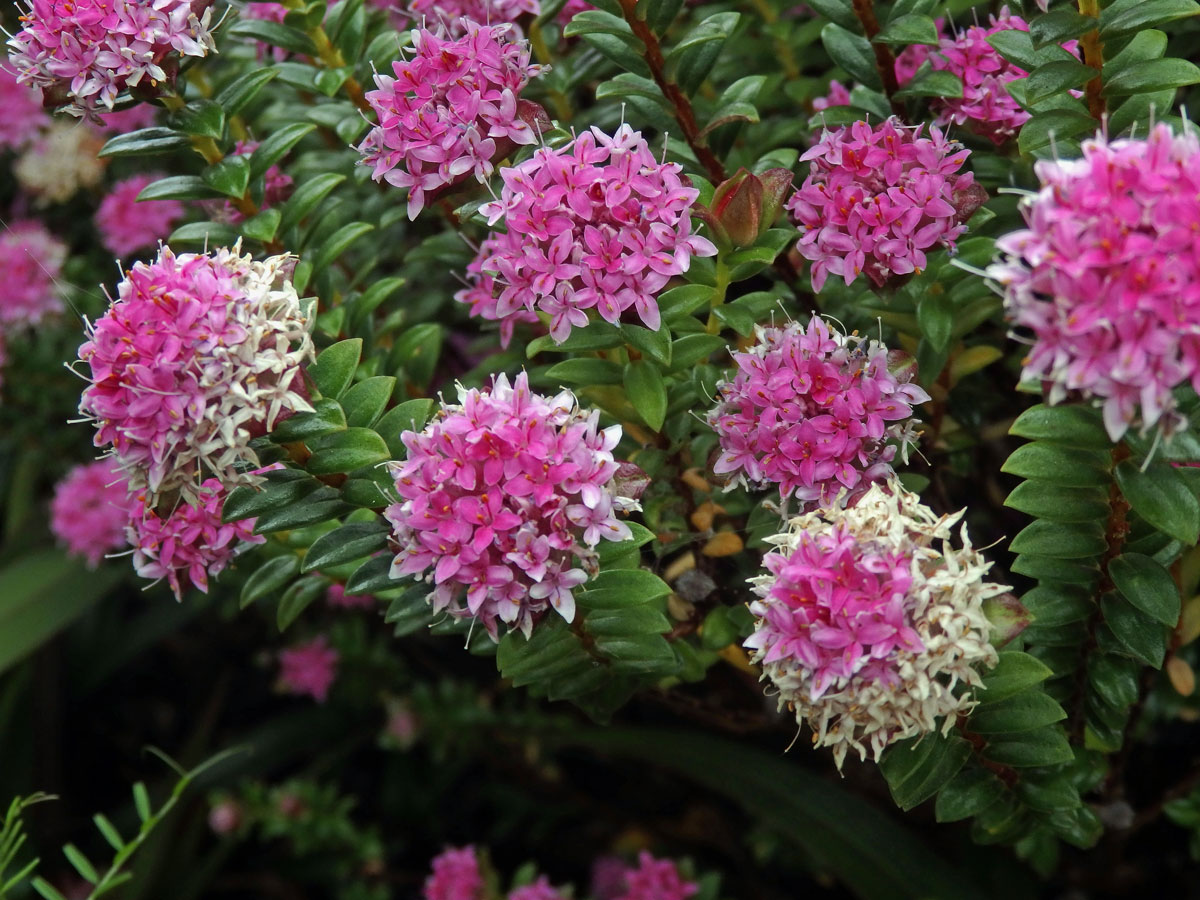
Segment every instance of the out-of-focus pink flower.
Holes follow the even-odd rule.
[[[279,652],[280,670],[279,681],[284,690],[291,694],[311,696],[317,703],[325,703],[330,688],[336,677],[339,653],[328,645],[328,639],[322,635],[310,641],[296,645]]]
[[[226,798],[211,806],[208,818],[209,827],[216,835],[226,835],[231,833],[239,827],[243,819],[243,812],[241,807],[235,800]]]
[[[565,896],[557,889],[552,886],[547,877],[543,875],[533,882],[513,890],[508,894],[507,900],[566,900]]]
[[[184,214],[184,206],[177,200],[160,200],[138,201],[137,196],[146,186],[162,177],[160,173],[135,175],[115,184],[101,203],[95,216],[95,223],[104,247],[120,258],[152,246],[168,237],[174,225]]]
[[[131,500],[126,480],[122,472],[107,458],[92,463],[76,466],[57,484],[51,504],[51,530],[70,552],[85,557],[90,568],[97,566],[105,554],[121,549],[126,544],[126,527],[130,519]]]
[[[156,123],[157,107],[143,103],[120,110],[101,113],[100,118],[104,130],[110,134],[123,134],[151,127]]]
[[[625,892],[619,896],[617,900],[686,900],[699,892],[699,884],[684,879],[673,861],[665,859],[657,859],[645,850],[639,854],[637,867],[628,869],[625,874]]]
[[[850,90],[835,79],[830,82],[828,94],[813,100],[812,106],[815,111],[821,111],[833,107],[851,105]]]
[[[17,220],[0,232],[0,271],[3,277],[3,288],[0,292],[0,329],[10,332],[19,327],[37,325],[47,316],[61,312],[63,307],[57,282],[67,255],[67,247],[51,234],[41,222],[34,220]]]
[[[326,599],[330,606],[345,609],[369,609],[374,607],[377,601],[373,596],[364,594],[347,594],[344,584],[334,583],[329,586],[326,595]]]
[[[106,161],[97,156],[105,141],[101,133],[94,125],[60,117],[54,120],[27,145],[12,167],[13,174],[22,188],[36,198],[36,205],[40,207],[69,201],[78,191],[98,185],[102,178]]]
[[[50,116],[43,107],[40,90],[18,82],[16,76],[0,64],[0,108],[4,113],[4,125],[0,129],[0,149],[20,150],[33,140],[50,123]]]
[[[432,860],[432,871],[423,884],[423,900],[481,900],[485,897],[486,885],[474,847],[468,846],[461,848],[448,848]]]

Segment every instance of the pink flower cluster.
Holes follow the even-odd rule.
[[[439,26],[454,39],[466,34],[469,21],[484,25],[513,24],[513,35],[520,37],[520,32],[515,23],[521,15],[538,16],[541,11],[540,0],[409,0],[406,7],[409,18],[415,24],[421,24],[425,27]]]
[[[1023,378],[1049,381],[1049,403],[1057,403],[1076,390],[1101,405],[1108,434],[1116,442],[1139,417],[1143,431],[1158,425],[1167,434],[1186,425],[1171,391],[1187,382],[1200,391],[1200,251],[1196,223],[1200,221],[1200,141],[1193,132],[1177,135],[1161,123],[1145,139],[1108,141],[1101,137],[1084,142],[1082,160],[1038,161],[1036,168],[1042,190],[1022,204],[1027,227],[996,242],[1005,260],[989,269],[989,275],[1004,286],[1008,317],[1021,334],[1032,332],[1032,347],[1024,362]]]
[[[833,331],[820,317],[813,317],[805,330],[798,322],[784,327],[758,328],[757,343],[746,351],[731,354],[738,370],[732,380],[718,383],[719,404],[708,413],[708,421],[718,435],[721,453],[713,469],[716,474],[733,474],[732,485],[742,483],[754,487],[777,484],[781,498],[795,497],[806,507],[833,504],[844,490],[849,503],[875,482],[889,478],[898,447],[907,455],[908,444],[916,439],[912,406],[930,400],[924,389],[911,382],[912,366],[890,372],[888,350],[879,343]]]
[[[908,128],[893,118],[873,127],[864,120],[836,130],[824,130],[818,143],[800,158],[812,163],[808,177],[787,205],[802,231],[798,249],[810,261],[813,291],[821,290],[829,274],[841,276],[848,286],[864,271],[876,286],[927,267],[926,251],[936,247],[954,248],[956,238],[966,230],[960,210],[973,201],[977,207],[980,189],[970,172],[959,172],[970,152],[945,139],[937,127],[930,128],[929,137],[921,137],[922,127]]]
[[[279,656],[280,670],[279,681],[282,689],[291,694],[311,696],[317,703],[325,703],[330,688],[336,678],[339,653],[329,646],[327,638],[322,635],[310,641],[293,646],[280,652]]]
[[[491,233],[482,243],[476,256],[467,267],[467,287],[455,293],[454,299],[470,306],[470,315],[491,321],[499,321],[501,347],[507,348],[512,339],[517,323],[537,324],[539,320],[534,311],[521,306],[502,316],[499,311],[498,290],[495,276],[483,269],[483,262],[504,248],[503,234]]]
[[[67,247],[51,234],[40,221],[19,219],[0,231],[0,268],[4,281],[0,296],[0,330],[10,331],[18,327],[36,325],[47,316],[61,312],[62,307],[57,280],[67,256]]]
[[[304,392],[301,364],[313,356],[313,347],[290,275],[291,257],[277,255],[259,263],[235,249],[177,256],[164,245],[153,263],[135,263],[118,286],[118,298],[89,330],[89,340],[80,347],[79,357],[91,367],[90,385],[83,392],[79,411],[96,421],[95,445],[109,445],[135,491],[148,490],[153,507],[161,494],[178,490],[186,500],[199,499],[198,481],[211,472],[226,486],[259,483],[257,457],[249,445],[251,438],[271,428],[283,410],[311,410]]]
[[[189,584],[207,593],[209,576],[221,572],[245,544],[263,543],[265,538],[252,534],[256,519],[246,519],[231,523],[222,523],[222,507],[227,493],[218,480],[209,478],[197,489],[194,503],[180,502],[162,513],[149,504],[146,492],[139,493],[133,501],[126,533],[127,541],[134,549],[133,562],[135,570],[142,577],[158,580],[165,577],[178,600]]]
[[[0,107],[4,112],[5,121],[0,131],[0,149],[20,150],[32,141],[49,122],[50,118],[43,107],[40,92],[35,88],[17,81],[16,76],[0,64]]]
[[[547,877],[543,875],[533,882],[514,889],[508,893],[507,900],[568,900],[558,889],[552,886]]]
[[[103,108],[111,110],[119,92],[146,83],[152,85],[169,79],[163,63],[171,52],[200,58],[216,48],[209,30],[212,9],[204,9],[199,17],[191,0],[30,0],[29,12],[20,17],[24,27],[9,41],[12,62],[18,70],[20,80],[46,89],[62,87],[70,98],[67,110],[78,116],[96,112]]]
[[[831,81],[828,94],[813,100],[812,104],[814,111],[822,111],[832,107],[848,106],[851,102],[850,90],[836,79]]]
[[[137,251],[151,247],[171,233],[174,226],[184,215],[184,206],[177,200],[153,200],[138,202],[138,194],[148,185],[162,177],[159,173],[135,175],[116,183],[102,201],[95,215],[95,222],[103,246],[118,257],[128,256]]]
[[[532,144],[539,138],[524,118],[519,94],[531,78],[541,73],[541,67],[529,64],[529,46],[507,40],[510,25],[489,26],[466,20],[461,38],[446,39],[425,28],[413,30],[413,59],[393,62],[394,77],[376,73],[377,89],[365,95],[379,119],[359,147],[364,163],[373,167],[373,178],[408,189],[408,214],[411,220],[426,204],[427,197],[472,173],[481,182],[493,172],[492,160],[502,146]]]
[[[675,862],[667,859],[657,859],[645,850],[639,854],[638,867],[628,869],[625,875],[625,891],[616,900],[685,900],[699,892],[699,884],[685,880],[681,875]]]
[[[432,871],[424,882],[422,896],[424,900],[483,900],[486,886],[474,846],[460,848],[448,848],[431,861]]]
[[[495,313],[502,319],[519,311],[547,313],[551,334],[558,343],[566,339],[573,327],[587,325],[587,310],[594,308],[604,320],[614,323],[631,307],[649,329],[657,330],[661,320],[655,296],[672,277],[688,271],[692,255],[714,256],[717,248],[708,240],[693,233],[690,210],[699,192],[683,182],[680,165],[656,161],[641,133],[624,124],[611,138],[595,127],[562,148],[540,147],[530,159],[500,172],[504,185],[500,198],[480,208],[492,226],[503,218],[507,231],[485,244],[479,260],[481,271],[493,274],[499,291]]]
[[[72,554],[84,557],[91,568],[97,566],[106,554],[121,549],[126,544],[126,527],[130,520],[130,501],[127,483],[123,473],[109,459],[102,459],[87,464],[76,466],[56,485],[50,507],[50,529]]]
[[[498,620],[529,635],[536,619],[552,606],[569,623],[575,616],[573,589],[584,582],[595,565],[594,547],[602,540],[619,541],[630,538],[631,530],[614,515],[637,504],[614,493],[611,482],[618,469],[612,453],[622,434],[619,426],[598,430],[598,412],[583,413],[569,391],[549,399],[531,392],[524,372],[511,385],[505,375],[497,375],[490,390],[460,389],[460,405],[444,405],[422,432],[404,431],[407,460],[390,464],[400,502],[389,507],[384,515],[394,525],[392,577],[415,575],[436,585],[429,598],[436,612],[447,608],[453,616],[476,616],[498,641]]]

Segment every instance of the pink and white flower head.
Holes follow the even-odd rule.
[[[200,499],[199,482],[211,473],[225,486],[261,483],[257,456],[249,445],[252,438],[270,430],[284,411],[309,411],[301,368],[314,354],[297,293],[290,280],[292,258],[283,254],[259,262],[240,254],[240,245],[206,254],[175,254],[164,245],[153,262],[136,264],[127,271],[107,312],[88,328],[89,339],[78,354],[91,368],[90,384],[83,392],[79,411],[96,422],[95,446],[109,446],[135,491],[146,491],[153,507],[164,494],[178,491],[186,502]]]
[[[61,312],[63,307],[57,280],[67,256],[67,247],[50,234],[43,224],[35,220],[19,220],[0,231],[0,270],[4,278],[4,286],[0,293],[0,329],[11,331],[17,327],[36,325],[46,317]]]
[[[510,38],[521,39],[521,30],[516,24],[518,18],[524,15],[537,16],[541,11],[540,0],[409,0],[405,7],[410,21],[440,27],[452,38],[459,38],[467,33],[467,23],[472,22],[487,25],[512,24]]]
[[[311,697],[318,703],[324,703],[337,674],[339,655],[337,651],[329,646],[327,638],[323,634],[310,641],[293,646],[280,652],[279,657],[280,669],[279,684],[287,693]]]
[[[728,488],[739,484],[755,488],[777,484],[781,498],[796,497],[805,509],[840,502],[851,503],[874,482],[884,481],[893,475],[892,462],[899,451],[906,462],[908,447],[917,437],[912,407],[931,398],[920,386],[911,382],[914,368],[899,361],[895,373],[889,367],[889,353],[882,344],[857,335],[846,336],[831,328],[822,318],[813,316],[806,329],[798,323],[756,330],[756,343],[746,351],[731,354],[737,369],[732,380],[718,383],[719,404],[708,413],[708,421],[718,435],[721,451],[713,472],[733,476]]]
[[[116,183],[102,201],[95,216],[95,223],[104,247],[119,258],[129,256],[137,251],[152,247],[169,234],[185,212],[182,204],[176,200],[161,200],[137,201],[138,194],[148,185],[162,177],[158,173],[135,175]]]
[[[97,186],[102,178],[106,161],[96,156],[104,143],[103,135],[92,124],[60,119],[55,120],[29,144],[13,165],[12,171],[21,187],[36,198],[36,206],[68,202],[80,190]]]
[[[1042,185],[1038,194],[1024,201],[1022,211],[1028,227],[997,241],[1003,260],[989,269],[989,275],[1003,286],[1008,319],[1021,335],[1032,333],[1032,347],[1024,362],[1023,377],[1048,382],[1048,403],[1057,403],[1076,390],[1102,408],[1108,434],[1115,442],[1135,423],[1144,432],[1157,426],[1166,434],[1187,426],[1172,394],[1173,389],[1188,382],[1200,390],[1200,245],[1193,224],[1200,219],[1200,142],[1192,132],[1176,136],[1162,123],[1145,138],[1108,141],[1101,137],[1084,142],[1082,160],[1039,161],[1035,168]]]
[[[9,40],[10,57],[22,80],[55,94],[66,93],[66,111],[81,116],[112,108],[118,95],[126,89],[168,81],[167,58],[172,55],[202,57],[216,48],[210,32],[211,7],[198,14],[193,10],[206,4],[180,0],[29,0],[29,12],[20,17],[24,27]]]
[[[182,501],[159,512],[149,501],[144,491],[138,493],[132,502],[126,530],[127,542],[134,548],[133,565],[138,575],[157,581],[165,578],[178,600],[189,585],[207,593],[209,577],[220,573],[245,545],[263,543],[266,539],[253,533],[255,519],[246,519],[231,523],[222,523],[222,507],[227,493],[218,480],[209,478],[195,490],[192,502]]]
[[[533,882],[515,889],[508,894],[507,900],[567,900],[566,896],[560,891],[551,885],[547,877],[543,875]]]
[[[50,506],[50,527],[55,536],[73,554],[84,557],[90,567],[95,568],[106,554],[123,548],[126,543],[126,527],[130,520],[131,501],[125,476],[109,459],[103,459],[74,467],[56,486]]]
[[[31,142],[50,122],[50,117],[43,107],[40,91],[26,84],[19,83],[15,75],[0,63],[0,107],[4,112],[5,121],[0,131],[0,150],[19,150]]]
[[[558,343],[565,340],[573,327],[587,325],[587,310],[595,309],[604,320],[615,323],[631,308],[648,328],[658,330],[661,319],[655,295],[674,277],[689,270],[691,257],[716,255],[716,246],[693,231],[690,210],[699,193],[683,181],[679,164],[656,161],[641,133],[624,123],[611,138],[595,127],[561,148],[540,147],[530,159],[500,172],[504,184],[500,199],[480,207],[491,226],[503,218],[507,233],[495,233],[481,250],[479,265],[483,272],[493,274],[498,293],[495,311],[499,319],[517,313],[545,312],[550,318],[550,333]]]
[[[508,24],[485,25],[466,19],[461,37],[447,38],[421,27],[413,31],[413,57],[393,62],[393,76],[375,73],[376,89],[365,96],[379,118],[359,147],[364,163],[373,168],[373,178],[408,189],[408,216],[414,219],[430,196],[471,174],[482,183],[493,171],[492,161],[501,147],[536,143],[538,136],[526,119],[536,106],[518,98],[529,79],[540,74],[543,67],[530,64],[528,44],[508,41]]]
[[[502,234],[492,233],[483,241],[476,256],[467,267],[467,287],[455,293],[454,299],[469,306],[470,315],[491,321],[499,321],[501,348],[507,348],[512,339],[517,323],[535,324],[540,321],[534,312],[524,307],[520,307],[503,316],[499,313],[497,296],[500,290],[493,274],[483,270],[483,262],[504,247]]]
[[[424,882],[422,894],[423,900],[484,900],[487,892],[486,883],[474,846],[460,848],[448,848],[431,861],[432,871]]]
[[[802,233],[797,249],[812,262],[811,277],[814,291],[819,291],[830,274],[842,277],[848,286],[864,272],[877,287],[892,278],[922,271],[927,266],[927,253],[942,246],[953,251],[956,238],[966,230],[965,220],[981,202],[982,191],[970,172],[959,172],[970,152],[945,138],[937,127],[929,128],[929,137],[921,137],[923,126],[907,127],[892,117],[875,127],[862,120],[846,127],[823,131],[817,144],[800,158],[811,163],[810,173],[787,205]]]
[[[612,453],[622,435],[619,425],[598,429],[598,412],[582,412],[569,390],[550,398],[530,392],[525,372],[510,383],[506,375],[497,375],[490,389],[459,389],[460,405],[444,404],[422,432],[404,431],[407,460],[389,464],[401,501],[389,507],[384,516],[394,525],[392,578],[414,575],[435,585],[429,599],[435,611],[448,610],[453,616],[478,618],[497,641],[499,621],[529,636],[536,621],[551,607],[569,623],[576,613],[573,592],[596,567],[595,547],[603,540],[619,541],[631,538],[630,528],[616,518],[616,512],[639,508],[635,502],[614,492],[612,481],[618,469]]]
[[[766,539],[777,547],[763,559],[768,573],[750,580],[757,598],[749,607],[757,619],[755,631],[744,643],[777,691],[780,707],[793,708],[798,722],[808,721],[815,746],[831,747],[839,769],[850,750],[878,760],[886,745],[915,735],[953,728],[957,714],[974,706],[970,692],[955,689],[982,683],[977,667],[992,667],[997,661],[982,603],[1008,589],[983,580],[991,565],[971,546],[964,524],[960,531],[962,549],[950,546],[951,530],[963,513],[938,517],[895,480],[885,485],[874,484],[853,507],[823,509],[791,519],[783,533]]]
[[[666,859],[657,859],[645,850],[639,854],[638,867],[627,869],[625,876],[625,890],[616,900],[686,900],[699,892],[699,887],[697,883],[685,880],[674,862]]]

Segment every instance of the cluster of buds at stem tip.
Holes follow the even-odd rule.
[[[756,175],[741,167],[737,173],[717,186],[707,208],[697,204],[693,212],[709,226],[715,243],[722,252],[753,245],[775,222],[792,187],[793,174],[789,168],[774,168]]]

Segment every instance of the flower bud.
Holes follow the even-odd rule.
[[[716,188],[709,207],[709,215],[704,217],[716,235],[718,243],[733,247],[751,246],[774,222],[783,204],[785,195],[791,186],[792,172],[784,168],[771,169],[756,176],[743,168]]]

